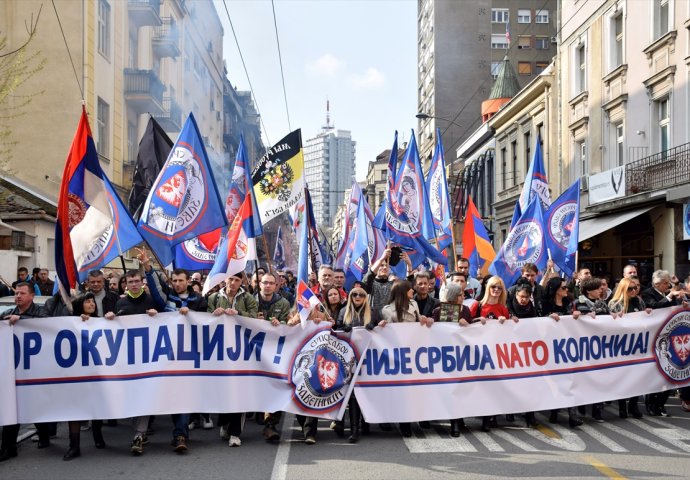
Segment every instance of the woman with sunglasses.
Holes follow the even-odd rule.
[[[418,322],[423,326],[431,326],[433,323],[433,319],[420,315],[417,303],[413,298],[414,291],[410,282],[406,280],[395,280],[390,291],[389,303],[382,308],[381,315],[383,319],[377,325],[384,328],[388,323],[413,322]],[[412,437],[412,432],[411,423],[399,423],[400,433],[405,437]]]
[[[557,277],[549,280],[546,285],[542,305],[542,314],[548,316],[558,322],[561,315],[570,315],[572,312],[572,302],[569,296],[567,280]],[[578,417],[576,407],[568,407],[568,422],[570,427],[574,428],[583,424],[583,420]],[[558,423],[558,415],[559,409],[553,409],[550,413],[549,423]]]
[[[620,280],[608,304],[611,315],[615,318],[616,315],[621,316],[626,313],[644,311],[651,313],[652,308],[646,308],[643,300],[639,295],[640,288],[639,281],[636,277],[628,277]],[[627,418],[629,414],[638,420],[643,416],[638,407],[638,397],[634,396],[627,399],[618,400],[619,412],[620,418]]]
[[[483,325],[488,320],[498,320],[501,324],[511,316],[507,307],[507,297],[505,285],[502,279],[497,276],[492,276],[486,283],[486,287],[482,298],[479,303],[479,315],[478,319]]]
[[[360,286],[356,286],[349,293],[346,305],[339,312],[334,330],[341,330],[345,332],[349,332],[355,327],[364,327],[370,330],[374,328],[379,322],[379,317],[377,312],[371,309],[368,300],[366,291]],[[360,435],[360,423],[363,434],[369,434],[369,425],[363,420],[358,402],[353,391],[350,397],[348,405],[350,428],[351,435],[348,439],[349,443],[358,443]],[[343,431],[343,422],[336,422],[336,433]]]

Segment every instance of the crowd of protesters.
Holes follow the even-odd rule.
[[[687,305],[690,298],[690,277],[684,282],[665,270],[653,272],[650,285],[642,285],[635,265],[626,265],[619,280],[610,286],[606,279],[593,277],[589,268],[581,268],[571,280],[558,275],[550,262],[544,273],[532,264],[523,265],[520,279],[509,288],[498,276],[471,276],[469,260],[461,257],[444,279],[437,279],[430,271],[414,270],[408,256],[402,251],[395,260],[405,263],[406,278],[395,278],[391,271],[393,249],[388,248],[371,266],[361,282],[354,282],[347,291],[344,270],[323,265],[309,276],[309,286],[323,304],[309,316],[313,322],[329,321],[334,329],[347,332],[355,328],[385,328],[389,323],[416,322],[422,327],[432,327],[436,321],[454,321],[462,328],[474,323],[513,322],[536,317],[548,317],[560,322],[562,315],[571,317],[607,315],[616,318],[631,312],[640,312],[677,305]],[[208,312],[214,315],[237,315],[270,322],[275,326],[300,324],[300,318],[295,309],[297,280],[290,270],[269,271],[259,267],[249,276],[243,273],[234,274],[205,295],[201,294],[204,278],[201,273],[176,269],[169,275],[155,271],[145,250],[138,250],[138,258],[143,268],[118,275],[111,271],[92,271],[78,292],[67,302],[57,293],[46,269],[34,269],[31,276],[26,268],[20,268],[14,283],[0,282],[0,296],[15,295],[15,309],[3,318],[13,324],[26,317],[79,316],[84,322],[93,317],[112,318],[138,314],[156,315],[160,312]],[[216,416],[221,439],[234,448],[242,445],[241,435],[247,415],[252,415],[263,428],[263,436],[268,443],[279,443],[281,412],[228,412]],[[181,454],[187,451],[190,431],[195,428],[213,428],[213,420],[207,412],[187,412],[170,415],[173,451]],[[349,442],[355,443],[371,432],[353,393],[348,406]],[[132,419],[134,433],[129,449],[133,455],[142,455],[155,417],[141,416]],[[16,456],[19,425],[3,426],[0,462]],[[667,416],[666,405],[671,390],[644,396],[646,414],[654,416]],[[87,422],[69,421],[69,447],[62,459],[71,460],[80,456],[80,433]],[[642,418],[639,398],[617,399],[620,418]],[[297,415],[306,444],[316,444],[318,418]],[[56,423],[37,423],[38,448],[47,448],[56,432]],[[572,429],[582,425],[587,406],[567,408],[568,423]],[[90,427],[96,448],[106,448],[101,420],[91,420]],[[465,427],[463,418],[450,419],[450,434],[457,438]],[[591,405],[592,421],[603,422],[603,402]],[[486,431],[498,426],[498,416],[482,417],[481,430]],[[690,387],[680,390],[681,408],[690,412]],[[523,412],[526,427],[537,426],[535,412]],[[345,436],[344,420],[330,423],[336,435]],[[402,423],[398,426],[402,436],[412,436],[411,423]],[[452,319],[444,315],[445,305],[456,305],[457,313]],[[32,301],[38,295],[51,297],[41,307]],[[559,410],[552,410],[548,418],[551,423],[559,422]],[[515,422],[516,415],[507,414],[506,422]],[[429,422],[420,422],[420,428],[429,428]],[[383,424],[380,429],[391,430],[392,426]],[[117,424],[116,420],[106,420],[107,424]]]

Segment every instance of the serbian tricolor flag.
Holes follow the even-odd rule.
[[[257,259],[255,238],[263,233],[262,224],[258,216],[258,210],[249,172],[249,163],[243,137],[241,136],[233,172],[233,178],[225,206],[225,214],[231,226],[219,245],[215,261],[207,278],[203,290],[204,294],[230,276],[245,270],[248,261]]]
[[[496,254],[480,215],[471,197],[468,195],[468,202],[462,239],[463,247],[463,256],[469,260],[470,264],[469,270],[473,277],[480,268],[485,277],[488,273],[488,267],[494,259]]]
[[[143,241],[133,228],[132,221],[101,168],[89,125],[85,108],[83,107],[80,121],[67,158],[63,174],[57,210],[55,250],[56,270],[60,284],[67,289],[74,288],[80,279],[84,279],[89,269],[100,268],[122,252]]]

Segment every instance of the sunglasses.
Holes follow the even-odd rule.
[[[504,288],[498,285],[492,285],[494,286],[490,286],[490,289],[500,291],[504,290],[502,289]]]
[[[634,285],[627,288],[628,293],[629,292],[632,292],[638,290],[639,290],[639,286]]]
[[[562,290],[568,290],[568,287],[566,286],[565,286],[558,287]]]
[[[351,293],[351,297],[356,298],[366,298],[367,294],[366,293],[362,293],[355,292]]]

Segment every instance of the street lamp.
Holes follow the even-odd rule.
[[[445,121],[462,129],[462,125],[457,123],[453,120],[441,117],[432,116],[425,113],[420,112],[416,114],[416,118],[424,120],[433,119]]]

